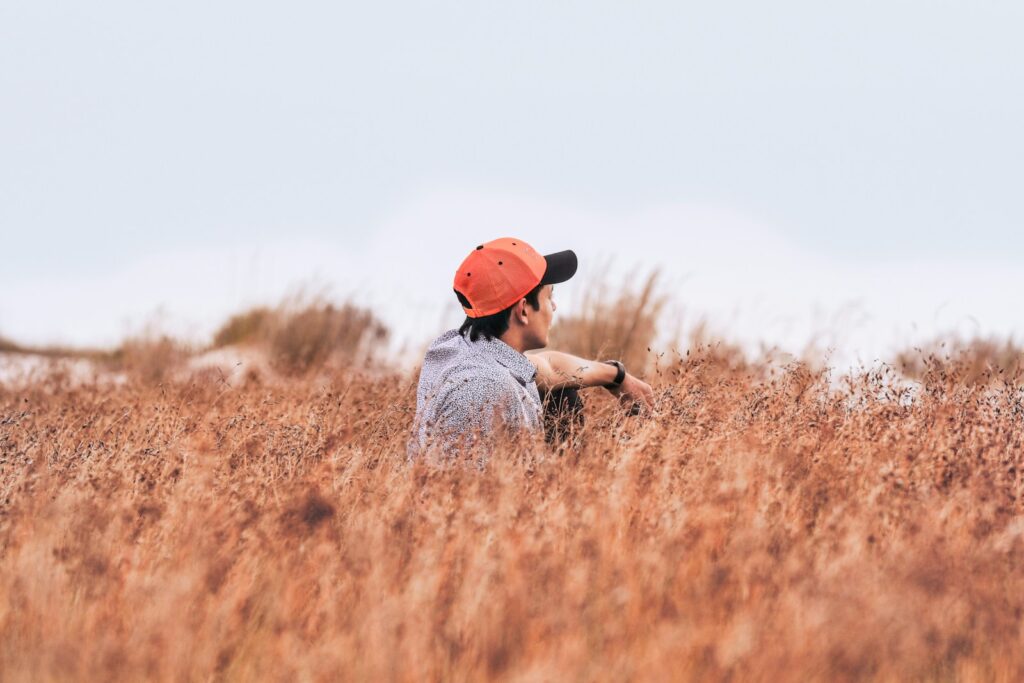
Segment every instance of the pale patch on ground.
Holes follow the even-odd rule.
[[[12,385],[23,384],[46,379],[50,377],[64,374],[72,384],[80,384],[97,379],[102,375],[104,379],[117,380],[117,374],[104,370],[92,361],[82,358],[56,358],[39,354],[27,353],[0,353],[0,384]]]
[[[231,385],[236,385],[244,382],[247,377],[256,372],[261,377],[271,377],[273,373],[266,353],[262,350],[254,347],[228,346],[204,352],[190,358],[182,369],[182,374],[186,375],[197,371],[212,370],[220,373],[224,380]]]

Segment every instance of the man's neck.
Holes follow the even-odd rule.
[[[499,337],[500,340],[521,354],[525,354],[527,347],[521,334],[518,334],[510,328],[505,334]]]

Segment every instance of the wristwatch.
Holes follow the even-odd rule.
[[[617,360],[605,360],[604,363],[612,365],[617,368],[617,373],[615,379],[610,383],[603,385],[609,389],[615,389],[619,387],[625,379],[626,371],[624,364]]]

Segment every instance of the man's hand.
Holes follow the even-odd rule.
[[[631,405],[633,415],[638,412],[637,406],[642,406],[648,409],[653,408],[653,389],[646,383],[632,375],[627,373],[622,383],[619,387],[609,390],[612,394],[617,396],[621,403]]]

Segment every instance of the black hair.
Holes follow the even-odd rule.
[[[516,304],[513,305],[497,313],[487,316],[477,318],[467,317],[464,323],[460,327],[459,332],[464,336],[469,335],[470,340],[476,342],[482,335],[486,340],[491,340],[504,334],[509,328],[511,313]],[[539,284],[523,297],[534,310],[540,310],[539,294],[544,284]],[[464,307],[469,307],[469,302],[462,294],[456,291],[457,298]]]

